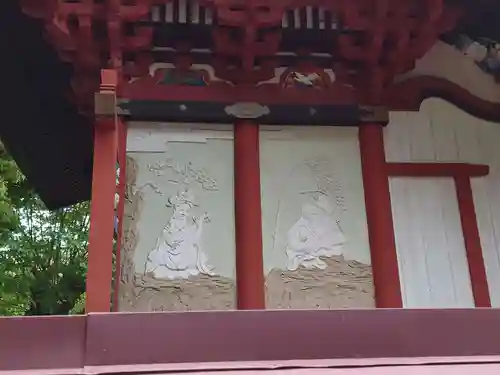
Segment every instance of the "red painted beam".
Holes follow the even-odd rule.
[[[382,308],[397,308],[402,307],[401,291],[392,213],[389,183],[386,166],[382,126],[377,124],[368,124],[359,127],[359,140],[367,220],[375,294],[376,306]]]
[[[329,375],[352,374],[387,375],[387,365],[399,365],[392,374],[432,375],[473,374],[471,364],[479,374],[485,374],[478,366],[479,362],[499,362],[500,348],[498,336],[493,333],[500,331],[500,315],[496,309],[368,309],[362,310],[340,309],[330,310],[229,311],[141,313],[119,314],[114,313],[73,316],[0,317],[0,371],[1,375],[24,374],[152,374],[214,374],[215,370],[226,371],[237,368],[240,375],[262,371],[269,375],[283,375],[292,371],[283,370],[283,365],[302,367],[307,375],[320,373]],[[442,362],[469,364],[463,371],[447,372],[440,366]],[[428,370],[420,373],[413,368],[422,363]],[[223,340],[214,339],[223,332]],[[380,372],[371,372],[378,365]],[[334,366],[342,367],[335,372]]]
[[[491,307],[490,294],[483,256],[474,203],[472,188],[469,176],[465,175],[459,175],[455,177],[455,184],[458,203],[468,265],[473,295],[476,307]]]
[[[387,163],[387,171],[389,176],[394,177],[453,177],[458,176],[479,177],[489,175],[489,166],[487,165],[463,163]]]
[[[283,90],[276,84],[264,84],[258,87],[238,87],[220,82],[214,82],[208,87],[176,86],[167,86],[157,85],[155,80],[151,77],[146,77],[131,83],[124,83],[119,92],[120,98],[127,100],[205,101],[226,102],[265,102],[269,104],[290,104],[317,105],[326,104],[333,105],[374,105],[364,99],[363,92],[343,85],[335,85],[329,90]],[[388,88],[379,102],[389,110],[406,111],[418,111],[422,101],[429,97],[439,97],[446,100],[472,115],[489,121],[500,122],[500,103],[486,101],[453,83],[437,77],[423,76],[409,79]]]
[[[485,100],[476,96],[466,89],[452,82],[445,79],[431,76],[420,76],[410,78],[401,82],[392,85],[385,91],[382,100],[391,110],[404,111],[418,111],[423,100],[432,97],[438,97],[451,103],[475,117],[494,122],[500,122],[500,103]]]
[[[259,86],[235,86],[221,82],[213,82],[209,87],[181,86],[173,86],[159,85],[151,78],[145,78],[135,82],[121,85],[119,96],[125,100],[178,101],[199,101],[222,102],[253,102],[271,104],[317,104],[330,104],[349,105],[360,104],[353,89],[343,86],[338,87],[334,85],[331,90],[310,90],[282,89],[278,84],[266,84]]]

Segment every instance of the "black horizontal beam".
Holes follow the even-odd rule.
[[[246,118],[255,119],[259,124],[274,125],[296,125],[339,126],[358,126],[364,123],[378,123],[385,125],[388,121],[388,113],[386,109],[375,107],[366,107],[355,105],[292,105],[274,104],[268,105],[260,103],[243,103],[195,101],[128,100],[120,103],[119,108],[128,121],[150,121],[192,123],[210,123],[233,124],[237,119]]]

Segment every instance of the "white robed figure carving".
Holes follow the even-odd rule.
[[[346,239],[337,222],[333,217],[333,210],[327,197],[323,195],[315,199],[310,203],[305,203],[302,207],[302,216],[291,228],[287,233],[286,240],[287,269],[292,271],[296,270],[301,266],[310,269],[325,269],[328,265],[319,257],[331,257],[337,255],[342,255],[344,246]]]
[[[165,226],[158,240],[155,248],[148,256],[146,264],[146,273],[152,273],[155,278],[162,279],[183,279],[201,274],[214,275],[213,268],[208,263],[207,257],[201,248],[201,238],[204,222],[208,222],[208,216],[205,212],[204,217],[190,216],[189,212],[194,205],[194,198],[191,190],[187,190],[168,200],[173,208],[173,214],[169,221]]]

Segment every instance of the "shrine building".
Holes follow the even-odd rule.
[[[422,358],[453,357],[461,363],[478,362],[496,362],[500,349],[492,333],[500,322],[500,234],[500,53],[499,6],[488,0],[22,0],[0,12],[0,38],[5,52],[2,58],[4,92],[0,137],[49,210],[91,200],[86,306],[86,316],[52,320],[0,320],[7,332],[36,331],[45,323],[45,333],[34,334],[33,354],[47,340],[44,356],[32,354],[33,368],[86,368],[135,364],[328,359],[337,358]],[[69,356],[56,360],[48,327],[64,336]],[[22,346],[7,349],[10,370],[28,369],[16,356]],[[218,345],[205,338],[225,332],[228,339]],[[367,362],[357,367],[389,366],[389,362]],[[127,371],[182,371],[175,367]],[[332,348],[319,345],[326,340],[336,341]],[[402,360],[390,366],[416,365]],[[325,367],[352,365],[336,362]],[[445,363],[433,360],[431,368]]]

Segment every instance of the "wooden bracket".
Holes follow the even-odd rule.
[[[116,126],[116,121],[118,113],[116,90],[118,79],[118,75],[116,70],[105,69],[101,71],[101,79],[100,90],[94,96],[94,112],[96,116],[96,124],[103,126],[115,128]]]

